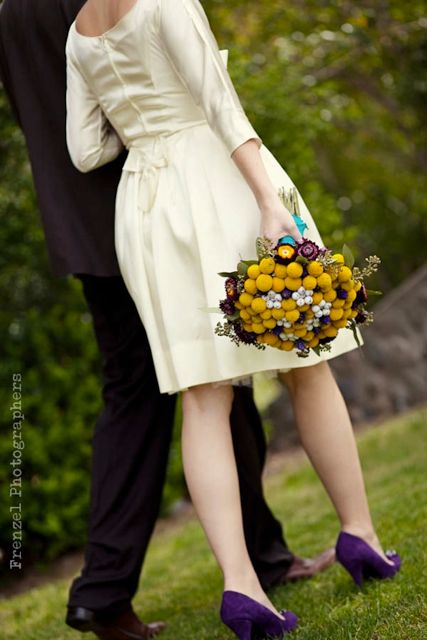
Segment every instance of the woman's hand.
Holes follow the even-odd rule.
[[[290,234],[298,243],[302,236],[291,214],[281,201],[278,196],[276,201],[260,205],[261,217],[261,235],[271,240],[275,247],[281,237]]]

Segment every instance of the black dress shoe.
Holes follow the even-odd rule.
[[[108,620],[91,610],[83,607],[70,607],[67,612],[66,621],[67,625],[82,632],[92,631],[101,640],[147,640],[155,637],[167,626],[162,622],[156,622],[148,624],[143,623],[137,616],[132,608]]]

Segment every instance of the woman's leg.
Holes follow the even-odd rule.
[[[342,530],[361,537],[380,553],[387,562],[392,563],[384,554],[375,532],[371,517],[356,443],[351,422],[345,402],[328,363],[323,361],[316,365],[296,368],[279,376],[288,387],[302,444],[316,471],[324,485],[334,505],[341,523]]]
[[[187,483],[193,503],[213,551],[224,576],[224,589],[237,591],[257,600],[279,615],[277,611],[263,591],[249,557],[244,536],[238,480],[229,420],[231,410],[233,390],[231,386],[221,386],[201,385],[190,389],[183,394],[183,431],[182,436],[184,469]]]

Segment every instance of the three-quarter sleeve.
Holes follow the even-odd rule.
[[[67,80],[66,103],[67,110],[66,131],[67,144],[71,159],[76,168],[85,173],[97,168],[115,159],[123,149],[123,144],[117,133],[112,127],[105,115],[96,96],[92,92],[71,52],[67,49]]]
[[[262,140],[250,122],[245,113],[233,84],[204,10],[199,0],[159,0],[159,9],[158,32],[163,48],[171,64],[198,106],[202,108],[210,126],[222,141],[231,155],[236,148],[250,139],[255,139],[259,149],[262,144]]]

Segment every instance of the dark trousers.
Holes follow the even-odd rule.
[[[143,561],[159,511],[172,433],[176,396],[160,394],[148,341],[138,313],[121,277],[99,277],[83,274],[74,274],[82,281],[83,291],[93,318],[95,334],[103,362],[103,408],[98,418],[93,437],[91,496],[88,536],[83,572],[71,584],[68,606],[82,606],[100,612],[108,610],[111,615],[128,609],[137,589]],[[246,540],[252,561],[265,587],[288,568],[294,558],[284,540],[280,524],[275,520],[264,499],[261,478],[265,460],[266,444],[261,422],[250,388],[236,387],[231,422],[240,483]]]

